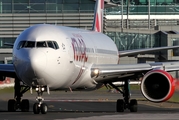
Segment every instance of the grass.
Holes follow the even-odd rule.
[[[6,87],[8,88],[4,88],[0,89],[0,94],[9,93],[13,93],[14,92],[14,88],[12,87]]]
[[[14,91],[14,88],[12,87],[8,87],[6,88],[0,89],[0,94],[11,93],[15,92]],[[177,90],[174,94],[168,101],[173,102],[179,102],[179,93]],[[140,85],[131,85],[130,88],[132,90],[140,90]],[[105,87],[103,87],[97,90],[98,91],[100,92],[101,91],[105,91],[109,90]]]
[[[177,92],[173,93],[175,94],[167,101],[174,102],[179,102],[179,93]]]

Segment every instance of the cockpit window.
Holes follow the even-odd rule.
[[[55,49],[59,49],[58,43],[55,41],[53,41],[54,45],[55,45]]]
[[[41,42],[38,41],[36,45],[36,47],[47,47],[47,45],[45,41],[39,41]]]
[[[26,42],[23,47],[28,48],[36,47],[35,46],[35,42],[33,41],[26,41]]]
[[[25,47],[26,48],[30,48],[35,47],[35,42],[31,41],[20,41],[17,47],[17,49],[24,48]]]
[[[17,44],[17,49],[23,48],[25,44],[25,41],[20,41],[18,45]]]
[[[51,41],[47,41],[48,47],[53,48],[54,48],[53,42]]]
[[[24,48],[36,48],[34,47],[38,48],[42,48],[47,47],[55,49],[59,49],[58,43],[55,41],[20,41],[17,47],[17,49]]]

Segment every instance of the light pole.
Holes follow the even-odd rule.
[[[150,29],[150,0],[148,0],[148,29]]]
[[[121,27],[123,33],[123,0],[121,0]]]
[[[127,0],[127,13],[126,26],[127,30],[129,26],[128,16],[129,18],[129,6],[130,0]]]

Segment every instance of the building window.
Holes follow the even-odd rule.
[[[64,0],[64,3],[79,3],[79,0]]]
[[[156,45],[155,40],[155,35],[151,34],[135,33],[128,33],[112,32],[107,32],[107,35],[111,38],[112,38],[115,43],[117,46],[118,50],[129,50],[136,49],[147,48],[151,48],[155,46]]]
[[[14,10],[14,13],[28,13],[29,10],[28,5],[27,3],[20,3],[22,4],[15,3],[13,7],[14,8],[13,12]]]
[[[30,9],[29,7],[30,13],[44,13],[45,11],[45,4],[44,3],[40,4],[42,3],[38,3],[34,4],[32,3],[29,5]]]
[[[64,4],[63,6],[63,10],[64,12],[68,12],[72,13],[75,12],[75,13],[79,11],[79,4]]]
[[[13,45],[12,47],[13,44],[14,43],[16,38],[0,38],[0,48],[13,48]],[[12,45],[6,45],[3,43],[8,43]]]
[[[179,38],[174,38],[170,40],[173,42],[173,46],[179,45]],[[179,56],[179,49],[173,49],[173,56]]]

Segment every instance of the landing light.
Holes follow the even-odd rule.
[[[46,90],[44,89],[46,88],[41,88],[42,91]]]
[[[37,91],[40,89],[38,88],[34,89]]]
[[[95,75],[98,75],[99,74],[99,70],[97,69],[95,69],[94,72]]]
[[[99,73],[99,69],[94,69],[91,74],[91,77],[95,78],[93,77],[98,77]]]

